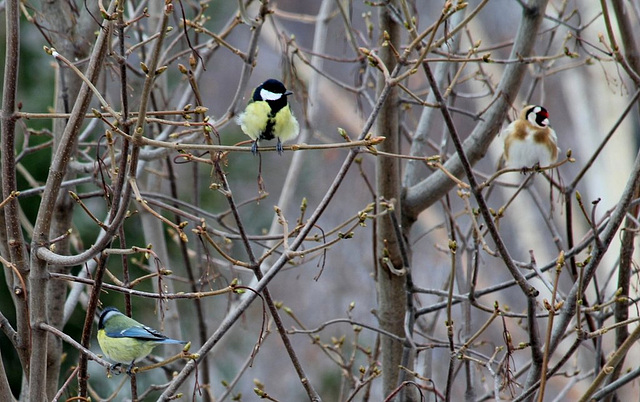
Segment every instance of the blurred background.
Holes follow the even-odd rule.
[[[379,73],[353,46],[376,50],[382,44],[378,16],[383,4],[357,1],[330,1],[326,35],[316,36],[322,2],[268,1],[270,12],[259,33],[253,70],[248,71],[244,60],[228,48],[248,52],[255,29],[240,21],[237,2],[223,1],[173,3],[175,11],[183,7],[187,17],[225,38],[221,47],[205,33],[189,32],[192,43],[204,57],[195,70],[202,101],[223,145],[233,145],[247,139],[229,114],[242,110],[255,87],[268,78],[281,79],[295,94],[288,100],[303,129],[295,143],[328,144],[344,142],[337,129],[343,128],[353,140],[358,137],[376,101],[375,78]],[[622,116],[637,87],[609,52],[602,10],[599,2],[549,0],[539,32],[520,87],[502,127],[514,119],[525,104],[545,105],[557,135],[561,161],[570,149],[572,162],[558,167],[553,179],[562,185],[573,182],[619,119],[623,120],[575,188],[598,225],[619,202],[638,151],[638,106]],[[286,329],[314,329],[341,318],[377,328],[374,223],[371,219],[322,253],[298,256],[268,286],[274,300],[293,311],[280,310]],[[283,232],[274,221],[274,206],[280,206],[291,230],[300,218],[303,224],[325,195],[350,150],[333,148],[277,153],[229,152],[223,167],[246,230],[252,237]],[[433,70],[439,59],[473,57],[473,62],[440,61],[452,65],[445,82],[455,82],[448,99],[457,130],[463,140],[469,137],[494,98],[493,93],[508,65],[519,62],[509,56],[522,18],[524,2],[508,0],[469,1],[460,18],[479,10],[459,33],[456,51],[452,39],[426,55]],[[472,222],[466,204],[454,189],[420,213],[405,239],[411,250],[411,270],[414,286],[433,291],[413,297],[418,309],[444,302],[451,270],[449,222],[455,221],[461,247],[457,260],[463,277],[477,265],[477,291],[512,279],[502,260],[476,248],[471,241]],[[218,401],[237,374],[242,373],[225,400],[255,400],[254,387],[261,387],[276,400],[293,401],[308,399],[274,326],[269,319],[267,335],[254,359],[249,358],[262,328],[263,306],[258,298],[208,355],[209,391]],[[324,400],[348,400],[361,367],[379,366],[378,333],[346,322],[331,323],[312,335],[294,332],[289,336],[308,377]],[[561,193],[540,175],[514,199],[499,222],[499,229],[513,260],[528,265],[532,251],[539,268],[555,262],[561,248],[568,251],[565,204]],[[150,200],[158,193],[171,196],[171,181],[167,179],[167,163],[172,163],[178,200],[198,205],[199,210],[177,207],[205,219],[208,226],[234,234],[236,225],[228,211],[226,196],[210,185],[218,181],[210,165],[181,162],[174,150],[155,162],[151,155],[140,167],[138,177]],[[17,98],[24,112],[41,113],[54,110],[57,67],[41,47],[48,44],[39,25],[26,21],[26,14],[44,18],[40,6],[27,3],[21,21],[20,72]],[[343,224],[375,201],[376,156],[362,152],[311,233],[317,237]],[[450,357],[444,307],[416,317],[416,338],[422,346],[413,367],[432,382],[421,382],[444,393]],[[180,12],[174,12],[162,61],[169,68],[158,80],[156,110],[180,110],[194,101],[178,63],[189,66],[189,47],[184,39]],[[496,321],[474,342],[473,385],[476,400],[494,400],[494,373],[479,362],[504,359],[503,330],[510,331],[513,345],[528,341],[526,320],[511,317]],[[601,367],[601,358],[615,350],[614,331],[599,336],[597,345],[586,341],[561,370],[565,375],[549,379],[546,401],[562,395],[572,400],[579,397]],[[127,246],[156,246],[148,231],[165,240],[167,259],[160,262],[174,273],[162,282],[171,293],[192,291],[176,232],[164,225],[159,233],[143,222],[141,206],[131,202],[132,215],[123,223]],[[255,284],[251,270],[233,266],[191,231],[198,223],[191,222],[184,232],[189,236],[188,257],[196,274],[195,288],[204,291],[224,288],[236,277],[245,285]],[[157,299],[132,298],[133,318],[178,338],[193,341],[193,353],[202,345],[198,336],[198,321],[193,299],[164,301],[169,324],[160,321]],[[22,191],[43,186],[48,174],[51,147],[36,148],[51,140],[52,119],[21,119],[19,125],[24,145],[35,150],[21,159],[17,188]],[[617,235],[586,293],[596,305],[611,299],[615,292],[620,243]],[[409,155],[416,128],[425,108],[403,90],[400,94],[400,154]],[[434,109],[426,137],[427,156],[441,154],[445,160],[455,153],[439,110]],[[200,299],[209,336],[242,298],[237,294]],[[71,253],[76,253],[94,243],[99,229],[81,208],[74,208]],[[505,311],[526,314],[526,297],[513,285],[478,298],[479,303],[491,308],[496,300]],[[442,12],[444,2],[406,2],[419,33],[434,23]],[[504,136],[498,134],[473,169],[480,182],[494,174],[502,154]],[[84,123],[85,136],[78,142],[78,162],[93,163],[105,125]],[[465,342],[460,323],[467,321],[475,333],[491,314],[475,308],[469,318],[458,304],[452,308],[456,344]],[[83,326],[88,288],[70,309],[63,331],[79,341]],[[97,83],[112,104],[119,104],[119,75],[112,58]],[[123,376],[106,379],[104,367],[89,362],[90,384],[100,396],[117,388]],[[99,189],[94,178],[74,190],[87,195],[86,206],[102,219],[109,212],[103,197],[88,196]],[[41,199],[36,191],[19,198],[24,222],[34,222]],[[486,200],[496,212],[514,193],[516,188],[494,184]],[[402,84],[424,101],[431,90],[423,72],[412,75]],[[125,40],[128,48],[155,31],[152,18],[132,27]],[[137,254],[128,256],[132,279],[154,271],[154,263]],[[574,202],[573,235],[576,245],[589,235],[590,226]],[[383,400],[386,395],[379,379],[373,379],[369,390],[355,393],[355,400]],[[77,363],[78,351],[65,344],[60,381],[67,378]],[[526,348],[511,355],[512,373],[526,372],[532,357]],[[13,326],[16,319],[10,288],[0,293],[0,310]],[[248,261],[241,241],[215,238],[233,258]],[[4,334],[0,334],[4,367],[18,367],[17,355]],[[137,375],[139,389],[169,380],[158,370]],[[137,109],[143,76],[132,74],[129,89],[131,110]],[[102,304],[124,309],[123,295],[109,290],[100,297]],[[519,395],[526,373],[500,392],[505,401]],[[122,276],[122,259],[112,255],[107,266],[116,278]],[[435,170],[421,161],[415,167],[417,180],[427,179]],[[568,329],[567,339],[550,361],[555,365],[576,336]],[[637,32],[639,2],[624,3]],[[559,281],[560,293],[568,293],[574,281],[564,270]],[[7,372],[15,396],[21,387],[20,370]],[[451,400],[463,400],[468,384],[455,382]],[[619,400],[629,400],[637,395],[635,382],[619,392]],[[132,1],[125,7],[127,19],[133,19],[144,4]],[[161,137],[168,126],[149,124],[147,137]],[[134,50],[126,61],[134,71],[145,56]],[[317,48],[322,49],[319,74],[308,65]],[[457,25],[451,19],[437,27],[437,40]],[[500,177],[500,182],[521,183],[527,176],[515,173]],[[270,243],[268,237],[251,243],[259,257]],[[249,1],[245,15],[255,19],[261,4]],[[541,280],[531,280],[543,298],[552,298]],[[143,281],[136,290],[158,291],[156,281]],[[402,20],[404,2],[390,2],[397,19]],[[638,349],[633,346],[625,367],[633,368]],[[86,264],[69,268],[71,276],[92,268]],[[193,379],[180,390],[191,398]],[[126,385],[115,400],[125,400],[130,395]],[[631,284],[633,300],[638,282],[634,273]],[[405,29],[401,42],[405,47],[411,42]],[[308,241],[301,250],[319,245],[321,241]],[[261,191],[258,178],[260,171],[266,194]],[[270,258],[262,266],[265,271],[275,260]],[[492,63],[476,61],[487,54]],[[542,334],[548,318],[540,318]],[[308,97],[312,81],[316,96]],[[200,144],[203,138],[184,137]],[[600,315],[600,326],[610,316]],[[455,286],[456,295],[467,292]],[[95,340],[91,350],[100,352]],[[402,160],[402,178],[407,161]]]

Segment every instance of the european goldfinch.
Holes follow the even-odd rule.
[[[557,146],[557,138],[555,132],[549,125],[549,113],[544,107],[537,105],[529,105],[522,110],[518,119],[514,121],[505,129],[504,152],[506,167],[511,168],[520,168],[524,169],[536,166],[541,166],[546,167],[556,162],[558,156],[559,150]]]

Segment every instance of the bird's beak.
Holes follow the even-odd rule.
[[[288,90],[284,93],[284,96],[288,96],[293,94],[293,92]]]

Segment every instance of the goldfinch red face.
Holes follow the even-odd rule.
[[[557,160],[559,149],[557,146],[557,138],[554,130],[550,127],[549,114],[544,107],[536,105],[531,105],[525,107],[521,112],[519,118],[511,123],[505,130],[504,153],[507,167],[512,168],[530,168],[536,165],[544,167],[551,165]]]
[[[549,126],[549,115],[548,111],[544,108],[540,106],[532,106],[534,107],[525,108],[524,110],[526,113],[526,118],[531,124],[540,128],[543,128]]]

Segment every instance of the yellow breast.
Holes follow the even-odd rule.
[[[298,122],[291,112],[289,105],[288,105],[283,108],[276,114],[275,119],[274,132],[278,134],[276,134],[283,142],[296,137],[299,132],[299,126]]]
[[[156,344],[155,342],[149,341],[142,341],[131,338],[116,338],[108,337],[103,329],[98,331],[97,336],[98,342],[102,351],[107,358],[117,363],[130,364],[139,361],[151,353]]]
[[[247,105],[245,111],[238,116],[237,121],[244,133],[252,139],[257,140],[266,128],[269,118],[269,114],[271,110],[267,102],[261,101],[253,102]]]
[[[272,124],[271,133],[275,137],[279,137],[283,142],[296,137],[299,132],[299,125],[297,120],[291,112],[289,105],[287,105],[278,111],[274,117],[270,117],[271,109],[266,101],[257,101],[248,104],[244,112],[239,115],[236,121],[246,135],[255,140],[260,138],[267,128],[268,124]]]

